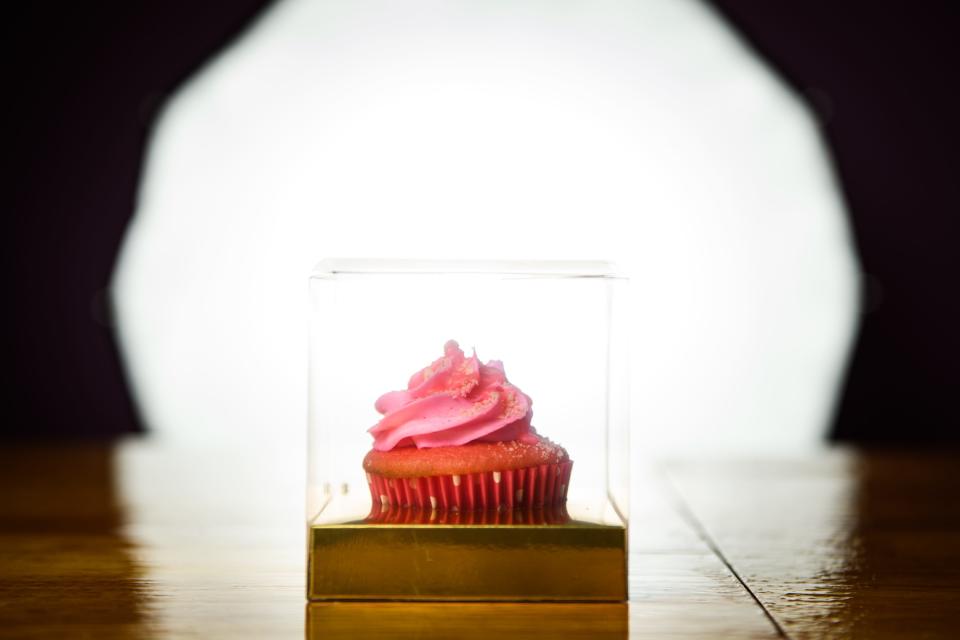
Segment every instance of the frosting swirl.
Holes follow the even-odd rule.
[[[388,451],[398,447],[415,446],[419,448],[455,446],[477,441],[491,442],[519,440],[532,443],[537,441],[531,422],[531,398],[507,381],[502,363],[494,359],[482,365],[475,352],[467,359],[456,341],[450,340],[444,346],[444,356],[412,375],[405,390],[387,392],[376,400],[375,407],[384,417],[368,431],[374,436],[374,450]]]

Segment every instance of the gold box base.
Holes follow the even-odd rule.
[[[310,600],[439,600],[462,601],[590,601],[621,602],[627,599],[626,527],[592,523],[528,513],[462,514],[453,519],[407,510],[395,517],[378,517],[352,523],[312,525],[309,532],[308,594]]]

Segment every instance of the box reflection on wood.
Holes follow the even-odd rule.
[[[625,640],[628,635],[628,605],[624,603],[483,603],[479,602],[461,603],[323,602],[314,602],[307,605],[307,640],[353,640],[358,634],[383,640],[435,639],[484,640],[495,638],[502,640],[541,638],[580,638],[594,640]]]

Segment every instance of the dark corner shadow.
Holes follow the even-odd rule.
[[[960,208],[955,147],[960,143],[960,93],[952,79],[960,53],[960,9],[953,3],[919,6],[890,3],[811,3],[800,0],[772,3],[761,0],[708,0],[743,38],[782,77],[815,116],[848,212],[855,252],[860,264],[861,316],[839,393],[830,438],[838,441],[889,443],[960,442],[960,401],[960,297],[955,293],[960,271],[960,225],[956,213]]]
[[[8,304],[4,317],[9,350],[11,414],[18,419],[3,421],[0,437],[108,436],[145,430],[129,392],[114,331],[108,291],[121,242],[136,206],[137,191],[151,127],[164,102],[188,77],[253,23],[271,0],[218,0],[200,3],[108,0],[96,3],[17,3],[3,13],[10,26],[8,59],[15,61],[7,79],[11,97],[5,119],[10,126],[6,154],[11,160],[8,249],[4,254],[5,271],[12,286],[13,304]]]
[[[15,637],[73,637],[81,628],[86,632],[96,628],[100,637],[142,637],[146,633],[148,588],[130,542],[122,532],[125,516],[118,500],[114,474],[114,447],[110,444],[89,444],[78,445],[0,446],[0,533],[4,537],[0,553],[0,635]]]
[[[624,603],[550,603],[528,602],[509,603],[485,602],[313,602],[306,605],[306,640],[353,640],[361,628],[367,636],[387,640],[417,638],[423,640],[456,638],[460,640],[504,640],[536,638],[553,639],[557,638],[591,640],[625,640],[628,635],[628,605]]]

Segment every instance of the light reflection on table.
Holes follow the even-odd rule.
[[[446,637],[458,627],[462,636],[541,637],[575,637],[623,637],[628,625],[630,637],[776,637],[779,630],[791,637],[950,637],[954,633],[952,615],[960,606],[960,453],[854,453],[838,449],[786,460],[676,462],[637,470],[631,524],[630,607],[590,604],[416,604],[388,603],[307,605],[304,596],[304,504],[298,452],[185,451],[146,440],[109,445],[8,446],[0,451],[0,535],[0,635],[19,637],[287,637],[336,638],[374,628],[379,637]]]

